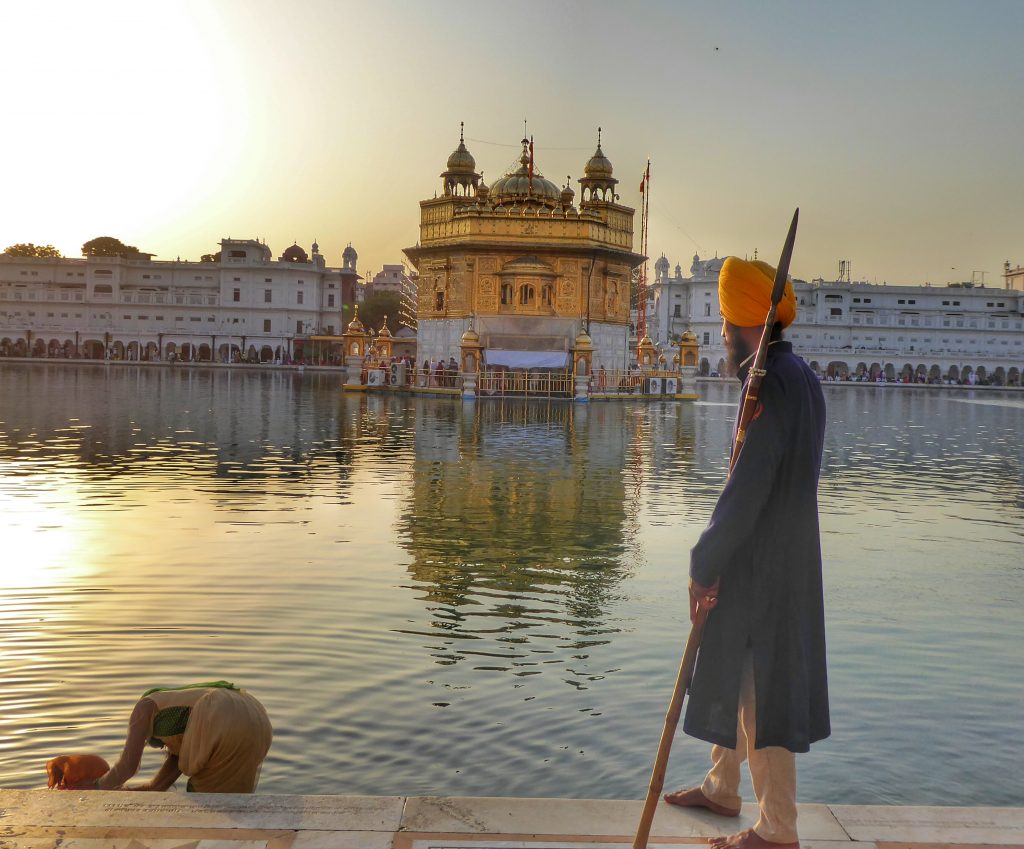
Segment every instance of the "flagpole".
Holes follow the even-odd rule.
[[[528,193],[532,196],[532,185],[534,169],[534,144],[532,135],[531,134],[529,145],[529,158],[528,181]]]
[[[644,257],[640,273],[640,283],[638,295],[638,337],[642,338],[646,333],[647,285],[647,259],[648,237],[649,199],[650,175],[650,159],[648,159],[644,176],[641,186],[643,194],[641,212],[641,251]]]

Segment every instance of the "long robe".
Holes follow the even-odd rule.
[[[830,735],[817,492],[825,422],[825,404],[817,377],[784,341],[769,346],[757,410],[738,460],[720,496],[708,526],[691,552],[690,577],[705,587],[720,579],[717,607],[709,614],[691,688],[683,726],[686,734],[729,748],[735,748],[741,663],[748,646],[752,649],[755,682],[757,727],[756,748],[779,746],[794,752],[808,751],[810,744]]]

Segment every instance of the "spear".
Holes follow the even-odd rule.
[[[681,712],[684,699],[691,685],[697,657],[708,615],[717,600],[713,595],[707,598],[708,607],[699,604],[688,636],[662,733],[643,810],[633,844],[633,849],[646,849],[652,823],[663,788],[669,755]],[[730,461],[729,472],[733,470],[743,445],[747,430],[756,408],[760,384],[765,374],[764,366],[767,350],[776,319],[777,306],[783,295],[796,235],[799,213],[799,208],[794,214],[781,255],[772,291],[771,304],[756,354],[748,376],[739,423]]]

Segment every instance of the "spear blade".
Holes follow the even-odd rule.
[[[771,303],[774,307],[781,301],[789,271],[790,262],[793,251],[799,215],[799,207],[794,212],[792,220],[777,268],[771,299]]]

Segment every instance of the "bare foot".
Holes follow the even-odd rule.
[[[751,828],[730,836],[709,839],[708,843],[716,849],[799,849],[799,842],[783,843],[771,842],[763,839]]]
[[[664,795],[664,800],[670,804],[682,807],[703,807],[719,815],[727,817],[737,817],[740,813],[739,809],[730,809],[708,799],[699,787],[683,789]]]

